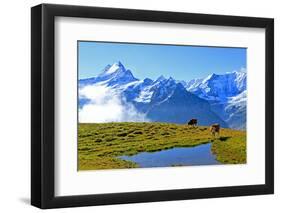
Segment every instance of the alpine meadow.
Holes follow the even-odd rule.
[[[154,44],[121,43],[111,42],[78,41],[78,171],[87,170],[141,168],[162,167],[199,166],[203,165],[222,166],[226,164],[247,164],[246,130],[247,124],[247,86],[246,49],[237,47],[214,47]]]

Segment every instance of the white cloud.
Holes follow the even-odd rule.
[[[143,114],[138,112],[133,105],[124,101],[121,97],[119,93],[107,87],[100,85],[96,85],[92,86],[87,86],[83,88],[79,89],[79,98],[86,98],[90,100],[90,102],[82,107],[79,111],[79,122],[84,123],[94,123],[117,122],[141,122],[148,121]]]

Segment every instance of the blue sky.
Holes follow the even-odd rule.
[[[205,77],[212,73],[221,74],[238,70],[242,68],[246,68],[246,48],[227,48],[211,47],[189,46],[163,45],[135,44],[129,43],[92,42],[78,41],[78,48],[79,54],[78,63],[79,79],[93,77],[98,75],[106,65],[120,61],[126,68],[131,70],[133,74],[136,78],[143,79],[147,77],[153,79],[157,79],[160,75],[164,75],[166,77],[172,77],[178,80],[188,80]]]

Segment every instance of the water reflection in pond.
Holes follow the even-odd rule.
[[[142,152],[132,156],[120,156],[121,159],[126,160],[132,161],[138,164],[141,168],[154,167],[159,167],[192,165],[210,165],[221,164],[216,160],[216,156],[212,154],[211,149],[211,143],[200,145],[194,147],[190,147],[174,148],[166,150],[163,150],[155,152]]]

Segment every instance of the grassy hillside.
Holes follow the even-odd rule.
[[[136,123],[124,122],[122,123],[85,124],[79,124],[78,139],[78,150],[79,170],[107,169],[120,168],[128,168],[139,167],[133,162],[122,160],[115,157],[125,155],[133,155],[142,152],[153,152],[176,147],[189,147],[207,143],[213,141],[212,150],[216,155],[218,160],[223,163],[246,163],[246,132],[228,129],[222,129],[219,137],[215,138],[211,135],[208,127],[201,126],[196,128],[185,125],[172,124],[168,123]]]
[[[242,136],[230,138],[225,142],[227,143],[221,143],[220,140],[215,140],[212,145],[212,152],[216,155],[216,159],[221,162],[225,164],[237,164],[246,163],[246,136],[244,135]]]

